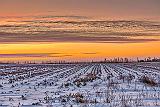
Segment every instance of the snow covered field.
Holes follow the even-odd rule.
[[[18,107],[18,106],[27,107],[80,107],[140,107],[160,107],[160,63],[158,62],[156,63],[153,62],[149,63],[89,63],[65,64],[0,64],[0,107],[9,107],[13,106]]]

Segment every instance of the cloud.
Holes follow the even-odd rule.
[[[95,52],[86,52],[81,54],[90,54],[88,55],[98,54]]]
[[[59,57],[68,57],[72,56],[72,55],[60,53],[25,53],[19,54],[21,53],[17,53],[13,54],[0,54],[0,57],[3,58],[10,58],[8,57],[12,58],[23,57],[56,57],[54,58]]]
[[[75,21],[77,20],[71,21],[67,21],[63,20],[57,21],[45,19],[46,20],[38,20],[32,19],[34,20],[27,21],[25,20],[26,23],[21,25],[17,24],[8,24],[0,25],[0,41],[1,43],[22,42],[90,42],[117,43],[130,43],[155,41],[159,41],[160,39],[160,22],[144,21],[133,21],[120,20],[116,21],[96,20],[88,21],[90,20],[82,21]],[[19,20],[22,21],[23,23],[23,20]],[[61,17],[63,16],[58,16]],[[80,16],[75,16],[78,17]]]
[[[65,33],[60,33],[60,34],[56,32],[46,32],[48,33],[33,35],[22,34],[10,33],[0,33],[0,35],[2,34],[4,35],[0,37],[0,42],[3,43],[21,42],[99,42],[108,43],[106,42],[111,43],[117,43],[115,42],[119,43],[122,42],[120,43],[139,42],[144,42],[155,41],[159,41],[158,36],[157,39],[153,38],[154,39],[150,38],[146,38],[146,40],[144,36],[144,38],[130,38],[123,36],[115,36],[117,35],[111,36],[91,36],[93,35],[89,36],[76,36],[79,34]]]
[[[59,57],[70,57],[74,55],[50,55],[50,57],[56,57],[54,58]]]
[[[59,15],[56,16],[52,15],[48,15],[46,16],[36,16],[36,18],[68,18],[81,19],[87,19],[88,17],[87,16],[83,16],[73,15],[65,15],[57,16]]]
[[[31,36],[33,37],[28,36],[30,37],[21,37],[21,39],[18,38],[18,35],[15,39],[15,36],[13,40],[11,36],[9,39],[1,40],[0,38],[0,42],[3,43],[7,43],[16,42],[14,43],[21,42],[96,42],[111,43],[117,43],[115,42],[121,43],[119,42],[123,43],[136,42],[144,42],[153,41],[157,41],[160,39],[132,39],[120,37],[76,37],[72,36],[68,37],[58,37],[42,36],[38,38],[36,37]]]
[[[46,57],[50,56],[50,54],[44,53],[45,54],[37,53],[35,54],[0,54],[1,59],[2,58],[6,58],[5,57],[7,58],[10,57]]]

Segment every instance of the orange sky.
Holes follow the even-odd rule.
[[[158,57],[160,54],[160,42],[152,42],[148,43],[135,43],[125,44],[103,43],[41,43],[43,44],[38,43],[18,44],[0,44],[0,46],[1,56],[0,61],[23,60],[30,60],[34,61],[39,60],[90,60],[95,59],[93,60],[100,59],[108,58],[121,57],[127,57],[131,58],[142,57],[147,57],[149,56],[154,57],[154,56]],[[37,55],[46,54],[46,56],[39,57],[36,56],[32,56],[32,54]],[[14,54],[17,54],[17,56],[10,56]]]

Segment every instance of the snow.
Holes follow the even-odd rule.
[[[155,63],[151,62],[152,63],[87,63],[65,64],[0,64],[0,107],[10,106],[35,107],[53,106],[54,107],[87,107],[126,107],[133,107],[137,106],[148,107],[156,107],[160,106],[160,62]],[[153,85],[139,81],[145,76],[153,80],[157,85]]]

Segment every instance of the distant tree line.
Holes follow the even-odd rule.
[[[107,59],[106,59],[102,62],[115,63],[124,63],[133,62],[133,60],[128,58],[123,58],[117,57],[119,58]]]
[[[138,58],[138,56],[136,60],[134,59],[125,58],[117,57],[119,58],[106,59],[105,57],[105,59],[101,61],[97,61],[91,60],[93,61],[67,61],[63,60],[59,61],[44,61],[40,62],[32,61],[16,62],[12,61],[4,62],[0,62],[0,64],[69,64],[84,63],[124,63],[139,62],[160,62],[160,58],[156,58],[156,57],[153,58],[149,57],[141,59]]]
[[[140,61],[137,57],[137,62],[160,62],[160,58],[153,57],[155,58],[147,57],[149,58],[140,59]]]
[[[107,59],[106,59],[103,61],[100,62],[104,62],[108,63],[106,62],[111,63],[123,63],[136,62],[160,62],[160,58],[156,58],[156,57],[153,58],[149,57],[141,59],[137,58],[136,60],[127,58],[121,58],[117,57],[119,58]]]

